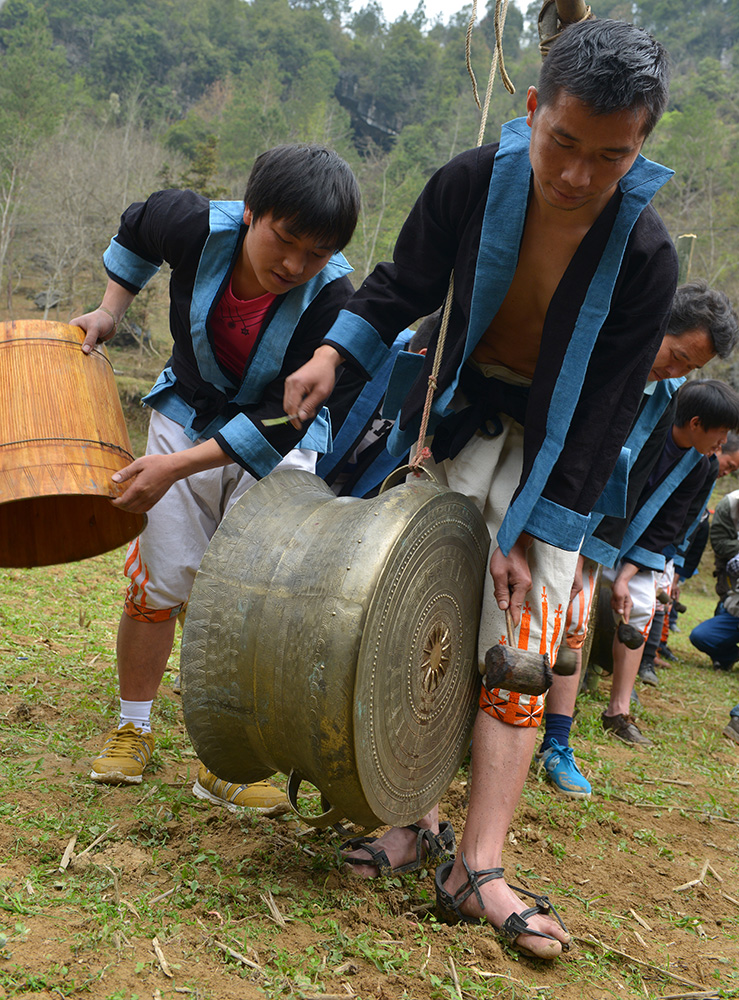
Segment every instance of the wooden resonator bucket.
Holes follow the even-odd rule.
[[[110,362],[103,348],[95,348],[89,356],[82,353],[83,330],[60,323],[30,320],[0,324],[0,559],[0,565],[7,567],[30,567],[80,560],[115,548],[135,538],[145,523],[145,516],[131,514],[113,507],[108,500],[123,491],[111,481],[111,475],[134,460]]]
[[[318,827],[348,819],[366,828],[414,822],[441,799],[467,751],[479,695],[477,639],[483,581],[488,559],[489,536],[481,514],[466,497],[421,479],[394,487],[372,499],[337,498],[320,478],[298,470],[281,470],[258,482],[234,505],[214,535],[195,580],[184,628],[181,661],[183,711],[188,732],[201,761],[221,778],[239,783],[261,780],[278,771],[290,775],[289,796],[295,806],[299,782],[306,779],[321,791],[323,814],[301,818]]]

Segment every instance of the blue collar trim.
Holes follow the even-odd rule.
[[[552,396],[547,418],[546,437],[535,459],[530,473],[519,494],[511,504],[497,539],[504,552],[511,547],[523,529],[561,452],[581,391],[588,363],[600,331],[609,311],[613,292],[629,236],[639,216],[657,191],[672,175],[672,171],[639,156],[620,184],[622,199],[606,246],[579,313]],[[529,130],[523,118],[504,125],[501,149],[497,156],[488,206],[494,209],[486,215],[481,242],[501,245],[501,230],[515,230],[515,252],[511,252],[512,236],[507,232],[503,241],[503,251],[510,259],[489,257],[487,267],[497,266],[505,274],[499,279],[479,278],[490,289],[495,288],[495,298],[482,306],[476,280],[468,346],[471,351],[502,301],[515,269],[525,215],[530,172],[524,168],[523,158],[528,162]],[[500,193],[492,203],[493,188]],[[504,169],[498,171],[498,159]]]
[[[281,296],[278,308],[268,325],[269,336],[262,336],[256,350],[250,360],[246,375],[236,393],[234,384],[218,365],[209,340],[206,323],[221,289],[233,268],[234,258],[241,239],[244,208],[242,201],[210,201],[209,233],[201,254],[193,289],[190,311],[191,338],[199,372],[203,379],[227,394],[232,401],[244,405],[259,402],[263,387],[279,375],[286,348],[305,309],[325,285],[339,277],[350,273],[352,269],[342,254],[334,254],[327,264],[313,279]]]

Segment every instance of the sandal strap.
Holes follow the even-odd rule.
[[[484,910],[485,906],[479,889],[488,882],[503,877],[504,871],[502,867],[476,871],[470,868],[462,851],[461,859],[468,877],[468,881],[460,887],[454,895],[453,899],[457,908],[463,903],[474,893],[480,907]]]
[[[558,912],[547,895],[541,895],[518,886],[513,886],[509,884],[510,888],[519,893],[525,894],[534,900],[534,906],[519,914],[525,918],[538,914],[549,915],[553,915],[564,931],[570,934]]]
[[[550,940],[556,941],[557,939],[552,935],[537,930],[529,926],[526,917],[535,915],[539,912],[537,908],[533,907],[520,913],[512,913],[504,922],[499,929],[499,933],[507,938],[513,943],[519,935],[524,934],[540,937]]]
[[[370,859],[352,857],[342,854],[342,862],[357,866],[375,865],[379,874],[390,874],[393,870],[386,852],[382,848],[374,847],[375,837],[356,837],[344,843],[341,847],[342,851],[347,848],[366,851]]]
[[[447,857],[454,845],[454,832],[450,823],[446,822],[440,824],[439,834],[434,834],[430,828],[423,828],[415,824],[409,824],[404,828],[417,834],[416,845],[416,859],[415,863],[419,868],[424,861],[435,860]],[[425,844],[426,851],[425,858],[421,852]]]

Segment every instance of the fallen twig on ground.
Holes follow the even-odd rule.
[[[594,944],[606,951],[626,959],[657,974],[661,975],[671,980],[700,991],[702,985],[670,972],[661,967],[639,959],[610,945],[605,944],[591,934],[590,936],[586,937],[575,936],[575,940],[584,944]]]
[[[76,834],[71,837],[66,846],[61,859],[58,870],[62,872],[66,870],[70,863],[77,839],[77,835]]]

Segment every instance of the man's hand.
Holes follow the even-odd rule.
[[[120,484],[128,484],[122,495],[110,502],[115,506],[132,513],[143,513],[151,509],[177,479],[182,477],[178,474],[178,467],[172,455],[148,455],[138,459],[113,475],[113,481]]]
[[[490,570],[494,583],[494,592],[499,608],[504,611],[510,608],[513,624],[517,626],[520,620],[522,608],[526,595],[533,585],[527,559],[528,550],[533,540],[529,534],[522,533],[506,557],[500,548],[496,548],[491,558]]]
[[[622,565],[612,585],[611,604],[613,611],[618,615],[622,616],[624,622],[628,623],[633,605],[628,585],[630,580],[639,572],[639,568],[633,564],[627,562]]]
[[[343,360],[342,356],[330,345],[321,345],[316,350],[312,358],[304,365],[285,379],[283,406],[286,414],[297,416],[292,421],[293,427],[300,428],[303,422],[313,418],[324,401],[333,390],[336,378],[336,370]]]

